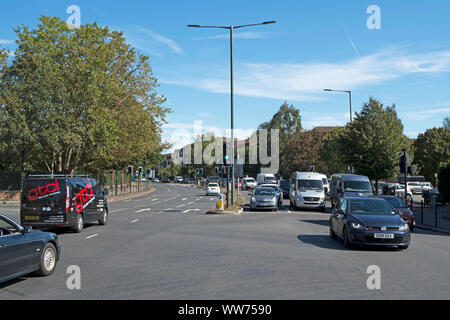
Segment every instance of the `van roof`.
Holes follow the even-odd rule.
[[[367,176],[358,175],[354,174],[335,174],[331,177],[340,177],[342,180],[347,181],[367,181],[369,180]]]
[[[293,178],[295,175],[295,178],[326,178],[326,175],[320,173],[312,172],[294,172],[293,174]]]

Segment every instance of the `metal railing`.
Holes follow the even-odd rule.
[[[443,229],[450,230],[450,205],[444,205],[434,204],[430,206],[425,205],[424,201],[421,201],[419,204],[415,203],[414,212],[415,212],[416,222],[419,226],[421,225],[426,226]]]

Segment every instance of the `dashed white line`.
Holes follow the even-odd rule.
[[[86,237],[86,239],[90,239],[99,235],[100,234],[96,234]]]
[[[185,206],[187,204],[184,204],[176,206],[177,208]]]
[[[189,198],[183,198],[182,201],[184,201],[188,199]]]
[[[129,209],[127,208],[123,208],[121,209],[115,210],[113,211],[108,212],[110,213],[114,213],[118,212]]]
[[[136,213],[140,213],[145,211],[149,211],[152,209],[150,208],[145,208],[147,209],[142,209],[138,211],[136,211]]]
[[[134,223],[140,220],[138,219],[134,219],[136,220],[131,221],[131,223]]]

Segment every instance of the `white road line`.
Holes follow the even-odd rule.
[[[127,199],[129,200],[124,200],[124,202],[128,202],[133,200],[131,199]]]
[[[147,204],[143,204],[143,205],[136,206],[133,208],[139,208],[147,206]]]
[[[160,199],[157,198],[155,199],[153,199],[152,202],[154,201],[158,201]]]
[[[187,204],[183,204],[175,207],[177,207],[177,208],[185,206]]]
[[[188,199],[189,198],[183,198],[182,201],[184,201]]]
[[[190,204],[195,203],[192,201],[187,204]]]
[[[187,213],[193,210],[191,209],[189,209],[182,212],[183,213]]]
[[[120,209],[108,212],[111,213],[120,212],[121,211],[129,209],[127,208],[124,208]]]
[[[86,239],[90,239],[99,235],[100,234],[96,234],[86,237]]]
[[[136,213],[140,213],[145,211],[149,211],[152,209],[150,208],[145,208],[147,209],[142,209],[138,211],[136,211]]]
[[[162,211],[162,212],[166,211],[173,210],[172,208],[169,208]]]
[[[290,214],[293,213],[289,210],[286,211]]]
[[[136,220],[131,221],[131,223],[134,223],[140,220],[138,219],[134,219]]]

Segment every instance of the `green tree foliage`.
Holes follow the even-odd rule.
[[[153,76],[148,57],[139,54],[127,44],[123,34],[95,24],[82,25],[79,29],[70,30],[62,19],[42,16],[35,30],[23,25],[15,30],[18,40],[14,59],[1,75],[0,97],[1,101],[0,113],[2,146],[0,150],[12,166],[29,169],[49,171],[53,162],[56,172],[69,172],[83,170],[93,172],[129,162],[144,156],[161,152],[161,127],[168,109],[162,106],[166,99],[157,93],[157,79]]]
[[[450,131],[450,117],[446,117],[443,122],[443,126],[445,129],[449,129]]]
[[[450,161],[450,129],[442,128],[433,128],[428,130],[424,133],[419,135],[414,144],[415,149],[414,158],[414,163],[419,167],[419,173],[425,177],[429,181],[434,181],[435,175],[438,171],[440,166]]]
[[[288,152],[285,148],[286,144],[293,136],[302,131],[301,118],[300,114],[300,110],[291,105],[290,106],[286,101],[280,108],[278,112],[273,115],[272,119],[268,122],[262,123],[259,127],[259,129],[264,129],[268,130],[268,144],[267,148],[269,153],[271,149],[271,140],[270,129],[279,129],[279,138],[280,144],[279,148],[280,152],[280,156]],[[279,176],[287,176],[289,169],[285,168],[283,164],[284,163],[281,158],[280,161]],[[253,171],[260,172],[260,166],[251,165],[247,168]]]
[[[314,165],[317,172],[323,172],[322,170],[324,166],[320,158],[319,153],[325,134],[312,130],[310,131],[300,132],[294,135],[285,145],[285,149],[290,151],[282,154],[281,159],[281,166],[284,170],[284,177],[286,178],[290,177],[293,172],[298,171],[309,172],[312,165]]]
[[[346,129],[342,135],[340,140],[344,162],[354,167],[356,173],[368,176],[372,180],[388,179],[396,175],[399,171],[398,164],[398,160],[400,152],[407,144],[406,138],[403,134],[403,125],[398,117],[395,109],[395,105],[385,107],[380,101],[371,97],[369,102],[365,103],[360,113],[356,113],[356,117],[352,123],[347,125]]]
[[[438,182],[439,180],[438,187],[439,193],[441,194],[443,199],[446,203],[450,203],[450,162],[449,162],[444,165],[440,167],[438,174]]]
[[[343,156],[345,151],[342,149],[341,140],[346,128],[340,127],[335,127],[331,132],[327,133],[323,140],[321,145],[319,151],[320,162],[322,163],[322,172],[328,176],[330,176],[336,173],[345,173],[348,171],[348,167]]]

